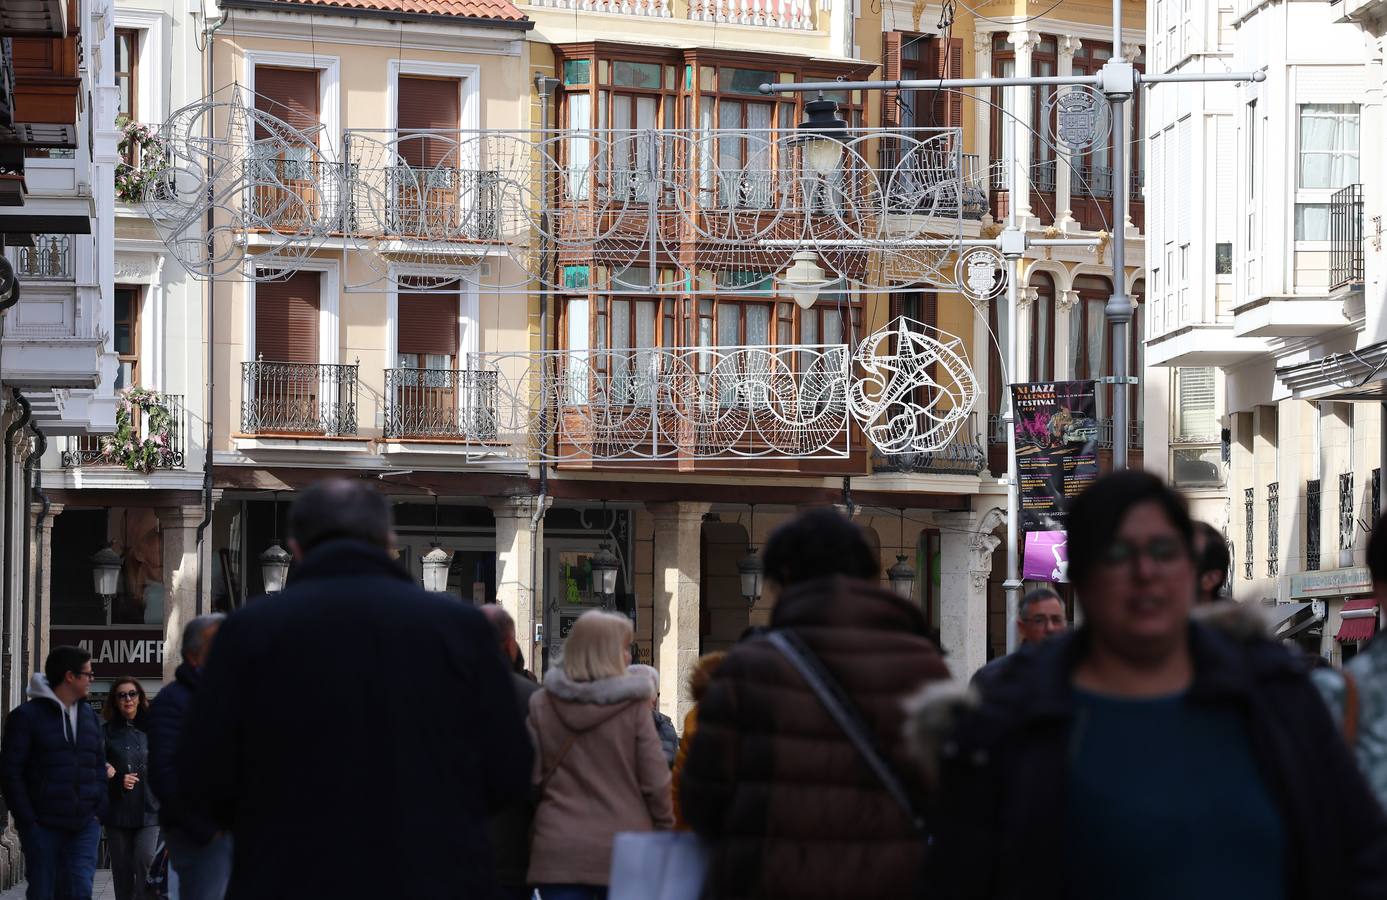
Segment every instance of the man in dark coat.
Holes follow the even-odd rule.
[[[697,728],[678,789],[683,818],[710,844],[709,894],[721,900],[835,898],[898,900],[911,894],[924,863],[925,843],[906,810],[896,802],[802,677],[766,636],[755,636],[735,646],[716,670],[698,708]],[[852,703],[885,760],[912,793],[919,793],[924,778],[907,755],[902,730],[904,697],[927,682],[946,680],[949,674],[919,609],[879,586],[880,561],[857,527],[831,510],[809,512],[775,531],[763,554],[766,576],[781,588],[772,617],[771,630],[791,630],[818,658]]]
[[[179,793],[194,808],[234,834],[234,863],[228,898],[480,898],[493,891],[493,864],[487,836],[488,814],[529,787],[532,753],[507,669],[497,653],[495,633],[476,609],[454,597],[422,591],[394,561],[392,517],[386,500],[361,481],[320,482],[303,493],[290,512],[290,548],[297,562],[289,588],[232,614],[221,629],[190,711],[178,758]]]
[[[517,793],[492,816],[490,833],[494,852],[497,889],[495,895],[498,900],[530,900],[531,894],[527,886],[529,858],[530,831],[534,810],[533,796],[528,791]],[[514,653],[518,652],[514,619],[501,605],[492,602],[481,607],[481,611],[496,631],[502,658],[512,670],[511,680],[517,705],[523,719],[528,718],[530,697],[540,690],[540,685],[514,669]]]
[[[34,673],[28,689],[29,700],[14,709],[7,717],[0,752],[0,789],[15,820],[25,859],[28,900],[90,900],[100,833],[99,817],[105,813],[108,802],[104,737],[100,721],[86,701],[93,677],[90,653],[78,647],[60,646],[48,653],[43,673]]]
[[[151,706],[148,721],[150,753],[150,786],[161,803],[159,818],[180,900],[220,900],[224,896],[231,872],[231,838],[211,821],[190,808],[178,792],[175,757],[180,735],[214,637],[226,617],[221,614],[209,614],[194,618],[184,627],[181,644],[182,661],[176,670],[174,680],[163,687]]]

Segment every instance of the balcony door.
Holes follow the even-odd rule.
[[[282,280],[257,284],[255,290],[255,363],[251,368],[251,384],[246,385],[246,397],[255,406],[247,420],[260,432],[317,433],[333,430],[327,419],[332,418],[335,382],[319,364],[320,272],[301,271]]]
[[[419,76],[399,76],[397,84],[398,164],[392,173],[393,218],[399,233],[429,239],[446,239],[457,236],[463,224],[463,209],[468,206],[475,207],[476,173],[467,171],[463,161],[459,159],[458,130],[460,126],[461,84],[460,79]]]
[[[459,361],[459,331],[460,295],[456,287],[445,291],[401,292],[398,297],[397,371],[392,381],[392,428],[404,435],[451,437],[462,435],[472,439],[483,439],[493,436],[494,379],[488,392],[474,380],[483,376]]]
[[[254,175],[250,180],[252,195],[252,221],[268,228],[294,228],[309,225],[322,215],[321,173],[316,170],[316,144],[320,118],[319,70],[255,66],[255,109],[280,120],[291,128],[274,131],[257,121],[253,154]]]

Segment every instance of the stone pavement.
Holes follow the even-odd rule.
[[[93,889],[92,900],[114,900],[115,896],[112,885],[110,869],[102,869],[97,871]],[[0,900],[24,900],[25,890],[25,885],[21,883],[13,888],[0,892]]]

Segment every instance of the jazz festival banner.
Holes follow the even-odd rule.
[[[1021,506],[1021,528],[1026,531],[1055,531],[1064,529],[1064,518],[1071,500],[1098,477],[1098,422],[1095,415],[1095,381],[1085,380],[1012,384],[1017,472]]]

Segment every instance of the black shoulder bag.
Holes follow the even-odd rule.
[[[923,837],[929,837],[926,823],[916,808],[904,786],[876,747],[854,705],[809,647],[791,630],[775,630],[768,634],[770,642],[792,664],[814,692],[825,709],[848,738],[893,799],[905,812],[914,829]]]

